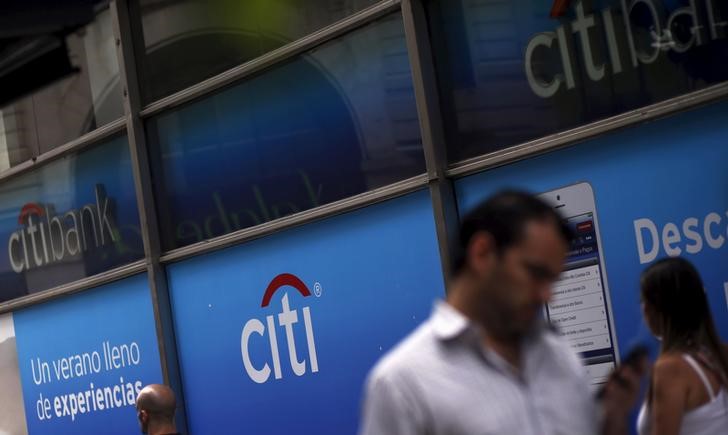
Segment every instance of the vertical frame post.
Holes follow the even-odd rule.
[[[458,229],[459,225],[457,205],[455,197],[453,181],[446,177],[447,161],[443,120],[441,114],[436,75],[429,36],[427,19],[422,0],[402,0],[401,4],[407,45],[410,63],[426,163],[429,189],[431,198],[441,261],[446,284],[451,275],[451,267],[458,243]]]
[[[116,0],[111,2],[111,8],[123,96],[127,132],[134,178],[134,182],[141,227],[147,273],[156,328],[163,382],[171,387],[177,395],[177,425],[180,432],[187,433],[187,428],[184,401],[171,308],[171,304],[166,274],[160,262],[161,250],[161,243],[151,175],[151,170],[143,123],[140,113],[143,105],[134,48],[142,46],[135,44],[142,34],[140,14],[131,14],[130,8],[136,6],[127,0]]]

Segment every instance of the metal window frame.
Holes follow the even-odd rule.
[[[451,269],[459,241],[459,220],[453,180],[447,177],[447,160],[443,119],[440,110],[439,96],[434,63],[429,38],[429,28],[422,0],[402,0],[402,14],[414,89],[428,178],[428,184],[431,200],[443,276],[446,292],[448,287],[447,283],[452,275]]]
[[[141,23],[132,21],[132,7],[127,0],[112,0],[110,6],[120,72],[120,81],[123,88],[125,120],[133,172],[135,190],[145,255],[145,264],[155,325],[163,382],[173,388],[180,404],[176,417],[177,425],[181,432],[187,432],[187,423],[184,393],[178,358],[174,324],[166,273],[160,261],[161,245],[146,137],[141,116],[142,101],[135,55],[135,37],[141,36]]]

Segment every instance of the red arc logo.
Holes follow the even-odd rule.
[[[42,208],[38,204],[32,203],[28,203],[21,208],[20,213],[18,219],[18,224],[22,225],[26,222],[28,215],[34,214],[41,217],[44,213]]]
[[[310,291],[304,283],[295,275],[288,273],[282,273],[275,277],[268,286],[265,292],[262,300],[261,307],[267,307],[269,304],[275,292],[280,288],[286,286],[290,286],[297,290],[302,296],[306,297],[311,295]]]
[[[550,18],[558,18],[564,16],[568,10],[571,2],[571,0],[554,0],[550,13]]]

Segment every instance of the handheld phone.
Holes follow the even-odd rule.
[[[631,349],[623,359],[621,365],[624,366],[629,366],[637,373],[642,376],[646,373],[648,364],[649,350],[647,346],[641,344]],[[596,398],[599,399],[603,398],[605,393],[606,383],[597,389]],[[612,377],[618,382],[621,377],[617,372],[612,373]]]
[[[649,350],[647,345],[637,345],[632,349],[622,361],[622,365],[630,365],[639,371],[645,359],[649,357]]]
[[[553,206],[572,230],[573,235],[562,274],[554,285],[552,299],[545,308],[546,315],[549,321],[556,326],[583,360],[593,387],[604,383],[618,362],[618,351],[603,255],[593,190],[588,183],[582,182],[544,193],[538,196]]]

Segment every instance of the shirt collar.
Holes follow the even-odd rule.
[[[445,301],[439,300],[434,304],[431,316],[431,322],[434,334],[440,339],[444,341],[451,340],[461,335],[470,328],[471,324],[470,320],[457,310]]]
[[[488,364],[494,368],[511,376],[516,377],[514,370],[505,360],[487,347],[481,337],[479,332],[473,322],[460,312],[445,301],[437,300],[434,305],[431,317],[432,328],[435,336],[442,341],[447,342],[462,338],[473,346],[473,350],[477,352],[484,360]]]
[[[480,337],[480,332],[473,322],[451,305],[442,300],[437,300],[434,304],[430,320],[433,332],[437,338],[443,341],[450,341],[467,334],[474,339]],[[534,350],[542,339],[543,335],[548,329],[546,322],[536,322],[533,329],[524,338],[523,345],[526,352]],[[476,339],[480,349],[485,355],[492,352],[487,348],[482,340]]]

